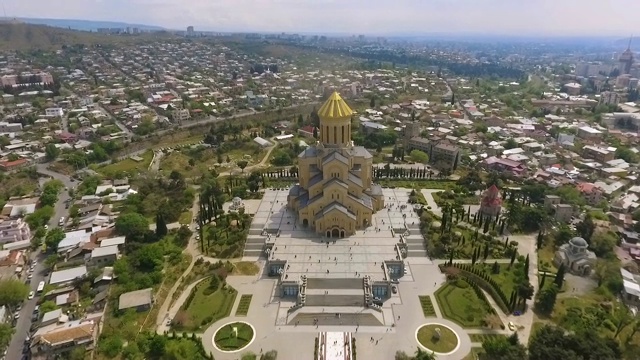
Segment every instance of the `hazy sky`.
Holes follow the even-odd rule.
[[[190,25],[202,30],[239,31],[340,33],[359,34],[386,34],[467,33],[513,35],[568,35],[606,35],[627,36],[634,32],[640,37],[638,17],[640,13],[640,0],[390,0],[386,1],[378,0],[1,0],[8,16],[118,21],[162,26],[175,29],[183,29]]]

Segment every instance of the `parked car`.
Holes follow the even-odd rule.
[[[28,294],[28,298],[29,300],[33,299],[35,294],[34,291],[30,291],[29,296]]]

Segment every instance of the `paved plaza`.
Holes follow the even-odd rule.
[[[437,267],[425,254],[419,229],[419,218],[408,201],[410,189],[383,189],[385,208],[375,214],[367,230],[358,230],[355,235],[341,239],[328,239],[302,228],[296,221],[296,215],[286,208],[288,189],[267,190],[259,206],[251,205],[254,215],[246,248],[244,260],[258,261],[262,270],[258,276],[229,276],[227,282],[241,294],[254,294],[247,317],[234,317],[238,299],[232,310],[231,316],[212,325],[203,335],[203,345],[219,360],[239,359],[242,353],[249,351],[256,353],[277,350],[279,359],[313,359],[314,341],[320,332],[351,332],[357,343],[357,356],[362,359],[393,359],[398,349],[413,354],[418,347],[415,337],[416,330],[425,323],[438,322],[451,327],[460,336],[460,346],[453,354],[438,356],[438,359],[456,360],[465,357],[470,352],[471,342],[467,333],[456,324],[441,318],[424,318],[420,305],[418,295],[432,295],[446,280]],[[385,261],[398,259],[397,246],[403,233],[409,246],[409,256],[405,258],[406,270],[399,279],[396,292],[384,301],[381,312],[364,306],[361,276],[370,276],[372,280],[384,280],[384,272],[380,264]],[[273,242],[269,260],[287,260],[287,279],[298,280],[303,274],[308,277],[307,305],[294,311],[289,310],[295,303],[295,298],[280,298],[277,278],[266,275],[266,256],[255,249],[262,249],[266,242]],[[256,340],[241,352],[232,354],[219,352],[212,345],[213,334],[223,324],[237,320],[249,322],[256,328]],[[434,296],[432,297],[437,316],[439,312]]]

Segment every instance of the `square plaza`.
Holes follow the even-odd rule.
[[[445,282],[445,277],[427,256],[419,228],[419,217],[408,202],[411,189],[383,189],[385,208],[375,213],[370,226],[344,238],[327,238],[303,227],[297,221],[295,213],[287,208],[288,189],[267,189],[262,200],[247,200],[246,210],[254,215],[243,260],[259,262],[262,270],[258,276],[229,276],[226,281],[241,293],[253,294],[252,304],[246,317],[231,317],[213,325],[203,334],[203,344],[218,359],[239,359],[242,353],[226,353],[218,351],[211,344],[211,338],[220,324],[232,321],[246,321],[256,328],[256,339],[241,352],[251,351],[258,354],[262,351],[277,350],[279,359],[313,359],[314,339],[327,339],[326,350],[342,359],[346,353],[336,349],[336,333],[350,334],[358,343],[358,357],[368,359],[393,359],[397,349],[413,354],[418,346],[415,337],[416,331],[424,322],[418,296],[431,295]],[[393,277],[395,291],[388,293],[380,307],[376,309],[367,306],[364,301],[363,278],[368,277],[373,282],[390,282],[381,263],[399,260],[404,263],[404,272]],[[280,287],[287,281],[301,283],[303,277],[307,277],[305,294],[307,303],[303,306],[299,305],[300,296],[284,296]],[[461,346],[454,354],[440,355],[438,359],[459,360],[468,354],[471,344],[466,334],[461,337]],[[287,268],[285,274],[267,274],[270,262],[283,262]],[[444,319],[436,319],[463,333],[460,327]]]

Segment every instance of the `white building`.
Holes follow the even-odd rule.
[[[175,109],[172,114],[174,123],[175,122],[181,122],[190,119],[190,113],[188,109]]]
[[[48,117],[62,117],[64,114],[64,112],[62,108],[57,107],[55,108],[49,108],[45,109],[45,115]]]
[[[618,93],[610,91],[605,91],[600,94],[599,104],[610,105],[616,105],[620,102],[620,97]]]
[[[29,225],[21,219],[14,220],[8,220],[0,221],[0,244],[10,243],[18,241],[31,240],[31,235]]]

